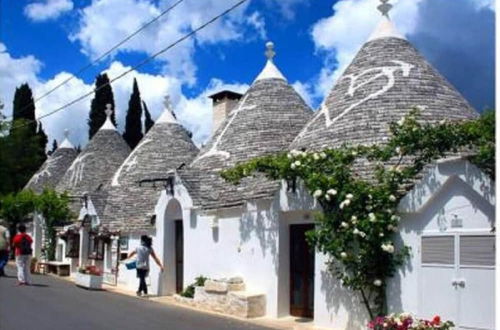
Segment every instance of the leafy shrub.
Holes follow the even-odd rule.
[[[188,298],[194,298],[195,288],[197,286],[204,286],[205,282],[208,278],[205,277],[201,275],[195,278],[195,282],[187,286],[184,291],[179,294],[182,296]]]

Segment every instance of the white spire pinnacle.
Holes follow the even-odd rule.
[[[157,119],[156,123],[178,123],[173,114],[173,107],[169,95],[164,96],[164,110],[160,117]]]
[[[257,77],[254,82],[265,79],[281,79],[286,81],[286,79],[279,70],[273,63],[273,59],[276,54],[274,50],[274,43],[270,41],[266,43],[266,50],[265,55],[267,58],[267,62],[264,68],[261,72]]]
[[[64,131],[64,137],[65,137],[63,141],[59,146],[58,149],[67,148],[74,149],[74,147],[71,142],[70,143],[68,136],[69,138],[69,131],[70,130],[66,129]]]
[[[105,122],[101,127],[100,129],[109,130],[116,130],[116,128],[112,122],[111,119],[111,114],[113,113],[112,106],[110,103],[106,104],[106,108],[105,112],[107,117]]]
[[[405,39],[398,31],[390,19],[388,12],[394,6],[388,3],[389,0],[380,0],[381,4],[376,8],[382,13],[382,18],[375,29],[372,33],[368,40],[369,41],[375,40],[375,39],[392,37],[395,38]]]

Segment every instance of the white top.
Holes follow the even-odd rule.
[[[63,141],[59,146],[58,149],[66,148],[70,149],[74,149],[74,147],[71,143],[68,138],[69,134],[69,130],[67,129],[65,129],[64,132],[65,139]]]
[[[137,259],[136,257],[136,268],[139,269],[144,269],[149,270],[149,258],[152,250],[149,248],[143,245],[142,245],[136,248]]]
[[[387,16],[383,16],[381,20],[369,38],[368,41],[370,41],[381,38],[392,37],[396,38],[405,39],[397,30],[393,23],[392,22]]]
[[[164,110],[162,114],[160,116],[155,123],[178,123],[176,119],[173,114],[173,107],[169,95],[164,96]]]
[[[107,107],[105,111],[107,117],[105,123],[102,125],[100,129],[107,130],[116,130],[116,128],[112,122],[111,119],[112,110],[111,109],[111,104],[107,104],[106,107]]]
[[[275,65],[271,59],[268,59],[266,64],[264,68],[257,77],[254,82],[265,79],[280,79],[286,81],[286,79],[283,75]]]

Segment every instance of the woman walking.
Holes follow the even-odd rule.
[[[136,264],[137,276],[139,279],[139,288],[137,292],[137,296],[141,296],[142,292],[146,297],[147,293],[147,286],[145,280],[149,272],[149,257],[151,256],[163,272],[164,268],[155,253],[151,246],[152,244],[152,239],[146,235],[141,235],[141,245],[131,252],[128,258],[130,258],[135,255],[137,255],[136,260]]]

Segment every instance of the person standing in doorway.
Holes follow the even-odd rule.
[[[141,235],[141,245],[131,252],[128,258],[130,258],[135,255],[137,255],[136,260],[136,266],[137,276],[139,279],[139,288],[137,292],[136,291],[137,296],[141,296],[142,292],[147,297],[147,287],[145,279],[148,275],[149,271],[149,257],[151,256],[163,272],[164,268],[152,248],[152,239],[146,235]]]
[[[9,256],[10,235],[9,232],[8,228],[4,226],[4,222],[0,219],[0,276],[5,276],[5,273],[4,268],[8,262]]]
[[[18,285],[30,285],[30,265],[32,250],[31,246],[33,241],[31,237],[26,233],[26,226],[23,224],[18,224],[18,231],[19,233],[15,235],[13,239],[13,243],[16,261],[17,269],[18,281]]]

